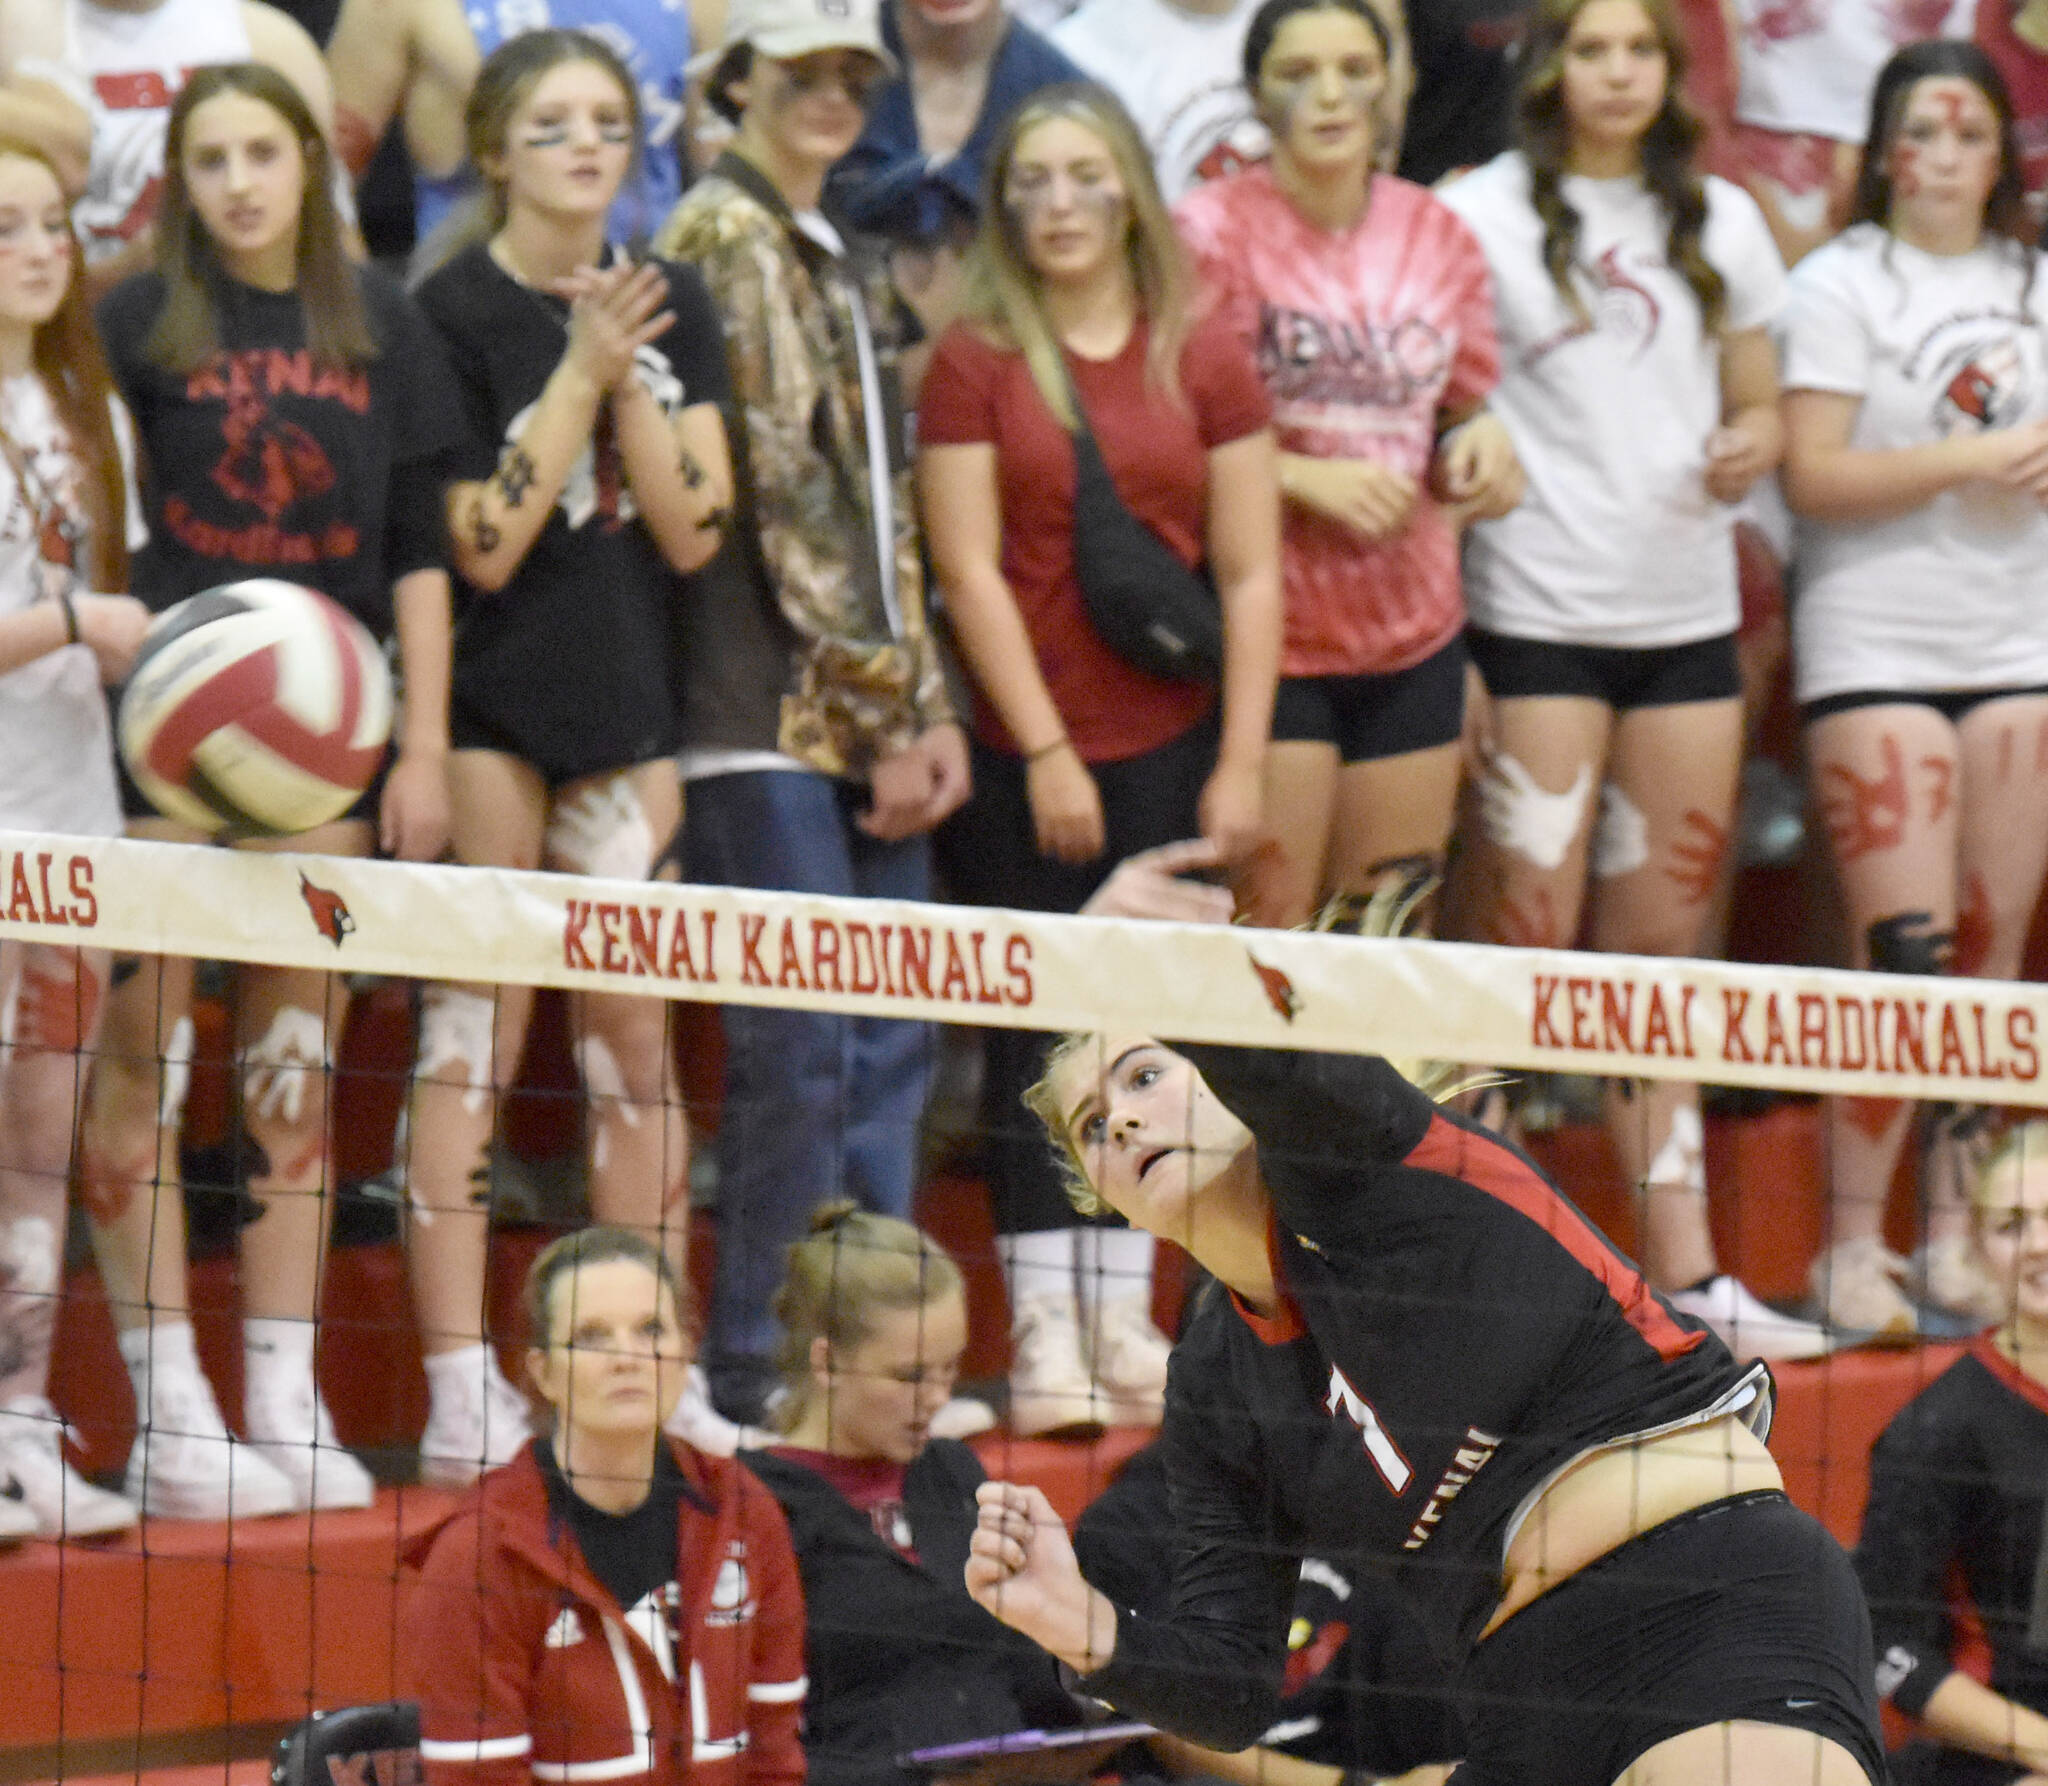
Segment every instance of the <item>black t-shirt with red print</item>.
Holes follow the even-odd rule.
[[[503,749],[534,765],[553,783],[657,759],[679,744],[678,710],[671,680],[671,627],[685,587],[639,519],[605,408],[591,444],[573,466],[545,526],[503,590],[467,593],[458,623],[453,680],[455,741]],[[454,466],[459,480],[490,477],[563,357],[568,305],[515,281],[480,243],[459,255],[419,287],[420,306],[446,343],[464,409],[465,433]],[[728,402],[730,390],[721,321],[701,278],[690,268],[666,264],[674,325],[637,355],[638,374],[670,418],[697,404]]]
[[[222,348],[193,374],[174,374],[145,357],[144,347],[165,301],[162,277],[148,272],[123,283],[103,302],[99,319],[110,362],[142,439],[150,542],[134,565],[134,592],[157,611],[207,588],[249,577],[277,577],[316,588],[348,609],[381,639],[393,630],[393,581],[413,571],[447,564],[440,494],[461,422],[445,357],[432,332],[394,281],[374,268],[357,269],[378,355],[359,369],[317,363],[307,349],[304,310],[296,292],[272,293],[224,277],[216,281],[216,319]]]

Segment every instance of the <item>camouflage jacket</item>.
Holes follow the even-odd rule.
[[[936,642],[927,628],[921,558],[897,377],[900,307],[879,260],[871,266],[858,250],[840,261],[805,234],[770,181],[730,152],[682,200],[654,239],[653,252],[696,265],[722,313],[740,428],[733,446],[740,477],[740,534],[797,641],[792,682],[782,697],[777,748],[828,775],[865,778],[874,763],[953,715]],[[892,496],[896,612],[890,614],[878,545],[853,306],[865,304],[884,401]]]

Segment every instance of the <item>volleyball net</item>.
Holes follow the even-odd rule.
[[[237,963],[334,975],[328,1012],[352,1011],[331,1063],[330,1249],[318,1369],[340,1439],[373,1465],[380,1493],[369,1510],[216,1524],[156,1517],[102,1542],[0,1548],[0,1715],[0,1778],[82,1777],[170,1764],[210,1732],[233,1754],[308,1712],[402,1695],[400,1550],[453,1505],[448,1492],[413,1486],[426,1388],[403,1251],[422,987],[467,986],[495,1015],[509,990],[644,997],[672,1029],[691,1157],[690,1277],[709,1295],[720,1232],[720,1017],[741,1007],[935,1025],[936,1088],[925,1118],[915,1213],[963,1266],[970,1326],[961,1391],[986,1398],[1000,1423],[973,1441],[991,1472],[1042,1481],[1061,1516],[1074,1521],[1149,1436],[1140,1428],[1029,1439],[1004,1422],[1012,1309],[984,1185],[996,1141],[975,1090],[991,1033],[1081,1033],[1441,1061],[1499,1077],[1517,1136],[1616,1245],[1641,1247],[1645,1172],[1706,1185],[1714,1266],[1780,1309],[1806,1311],[1808,1265],[1827,1237],[1831,1098],[1852,1099],[1870,1133],[1920,1105],[1883,1231],[1902,1252],[1916,1243],[1942,1137],[2048,1108],[2048,1025],[2037,986],[1180,924],[21,834],[0,836],[0,943],[201,961],[196,1048],[182,1134],[156,1151],[191,1212],[193,1324],[231,1423],[238,1414],[235,1231],[249,1220],[248,1070],[233,1067]],[[519,1380],[518,1284],[541,1243],[588,1217],[583,1181],[596,1132],[578,1074],[605,1095],[567,1000],[543,996],[516,1084],[477,1077],[457,1092],[492,1104],[495,1229],[482,1323]],[[1853,1541],[1870,1440],[1955,1353],[1938,1345],[1873,1351],[1845,1345],[1780,1371],[1779,1459],[1795,1498]],[[137,1421],[77,1196],[58,1302],[51,1399],[75,1432],[74,1462],[104,1486],[119,1487]],[[1155,1320],[1171,1331],[1196,1273],[1174,1248],[1161,1247],[1146,1290]],[[1686,1133],[1651,1132],[1655,1085],[1698,1085],[1705,1120]],[[0,1089],[19,1045],[18,1010],[0,1012]],[[1132,1268],[1109,1248],[1075,1255],[1101,1279]],[[680,1124],[660,1168],[682,1174]],[[861,1189],[828,1176],[819,1201]],[[94,1058],[78,1063],[81,1108]],[[1958,1157],[1982,1158],[1981,1128]]]

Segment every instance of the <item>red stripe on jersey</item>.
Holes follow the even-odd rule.
[[[1288,1344],[1310,1331],[1296,1303],[1286,1287],[1286,1278],[1280,1256],[1277,1219],[1269,1209],[1266,1236],[1267,1256],[1278,1300],[1275,1313],[1269,1316],[1258,1312],[1233,1289],[1228,1292],[1238,1313],[1259,1340],[1269,1346]]]
[[[1684,1329],[1656,1299],[1643,1278],[1536,1170],[1499,1141],[1455,1125],[1438,1113],[1420,1143],[1406,1156],[1405,1165],[1459,1179],[1494,1197],[1539,1226],[1600,1281],[1630,1323],[1667,1362],[1703,1344],[1706,1334]]]
[[[1999,1348],[1991,1332],[1984,1332],[1971,1342],[1967,1350],[2000,1384],[2038,1410],[2048,1413],[2048,1389],[2027,1375]]]
[[[221,726],[242,721],[248,713],[275,697],[277,685],[276,647],[265,647],[236,659],[186,693],[166,715],[149,744],[145,759],[149,771],[172,785],[182,786],[190,772],[193,754],[199,744]]]

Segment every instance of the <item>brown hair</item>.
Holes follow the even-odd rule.
[[[1580,322],[1590,320],[1585,300],[1573,277],[1581,219],[1561,190],[1570,152],[1570,125],[1562,92],[1566,46],[1576,19],[1594,0],[1541,0],[1524,46],[1516,105],[1519,144],[1530,171],[1531,203],[1543,225],[1542,260],[1557,289]],[[1636,0],[1658,37],[1667,66],[1664,101],[1640,143],[1642,183],[1660,203],[1668,220],[1666,255],[1698,299],[1705,334],[1717,334],[1725,316],[1726,282],[1705,257],[1701,244],[1707,213],[1704,185],[1693,163],[1704,130],[1680,97],[1689,51],[1669,0]]]
[[[2000,69],[1978,45],[1966,40],[1934,39],[1898,50],[1882,68],[1873,87],[1867,143],[1850,209],[1850,223],[1871,222],[1889,230],[1893,191],[1887,164],[1913,90],[1923,79],[1961,78],[1979,89],[1994,114],[2000,137],[2000,171],[1986,202],[1983,231],[2004,239],[2022,251],[2029,286],[2032,278],[2036,229],[2028,209],[2011,97]]]
[[[415,284],[474,244],[488,240],[505,226],[509,210],[508,184],[488,173],[486,164],[505,155],[511,119],[549,71],[566,63],[587,62],[602,68],[618,85],[628,107],[632,152],[622,185],[634,176],[643,143],[643,122],[638,85],[619,56],[602,38],[584,30],[552,27],[521,32],[505,40],[484,62],[470,91],[463,118],[467,161],[482,187],[432,232],[416,253],[409,274]]]
[[[585,1266],[629,1261],[645,1268],[670,1290],[680,1324],[688,1328],[690,1317],[689,1299],[665,1251],[644,1235],[625,1228],[596,1224],[559,1237],[540,1252],[530,1267],[521,1296],[531,1346],[545,1350],[553,1344],[553,1301],[558,1283]]]
[[[67,209],[65,229],[71,244],[70,266],[63,298],[52,316],[35,331],[31,361],[72,444],[90,528],[87,563],[76,567],[99,590],[123,592],[128,583],[127,478],[113,416],[115,389],[85,287],[82,258]],[[0,157],[18,157],[47,169],[63,194],[63,177],[44,149],[19,138],[0,134]]]
[[[193,373],[220,350],[218,281],[226,276],[218,249],[192,203],[184,169],[184,141],[193,111],[223,93],[237,93],[266,104],[284,120],[300,151],[304,178],[293,285],[304,315],[307,350],[314,360],[332,367],[359,367],[379,355],[332,189],[334,163],[328,144],[301,92],[286,76],[265,64],[245,62],[196,69],[171,108],[165,146],[165,185],[158,234],[158,267],[165,286],[162,304],[143,350],[149,360],[177,376]]]
[[[1042,399],[1066,428],[1077,424],[1061,347],[1042,302],[1021,231],[1004,194],[1021,139],[1040,125],[1064,118],[1100,137],[1115,162],[1131,209],[1125,254],[1132,285],[1148,329],[1146,382],[1177,403],[1183,402],[1179,366],[1195,318],[1193,274],[1158,185],[1149,153],[1127,111],[1109,91],[1093,84],[1069,82],[1038,91],[1011,113],[987,157],[980,223],[966,262],[963,315],[994,339],[1022,354]]]
[[[772,1416],[778,1428],[788,1432],[803,1415],[813,1390],[811,1357],[814,1341],[823,1337],[834,1350],[855,1348],[867,1338],[880,1314],[924,1307],[963,1288],[959,1267],[937,1242],[911,1222],[862,1210],[849,1199],[821,1205],[812,1215],[810,1235],[789,1248],[785,1276],[773,1306],[784,1331],[776,1361],[788,1393]]]

